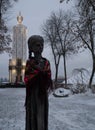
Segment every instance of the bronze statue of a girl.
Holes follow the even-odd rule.
[[[26,130],[48,130],[48,93],[51,89],[52,91],[52,85],[51,74],[50,65],[49,61],[45,58],[42,57],[42,55],[44,40],[42,36],[36,35],[32,35],[28,40],[29,58],[26,63],[25,74],[24,79],[26,86],[26,98],[25,102],[26,112]]]

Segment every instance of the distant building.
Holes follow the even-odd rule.
[[[27,38],[26,33],[27,27],[22,24],[23,18],[21,15],[21,13],[19,13],[19,15],[17,17],[17,22],[18,22],[16,26],[13,27],[13,38],[12,53],[12,59],[9,59],[9,80],[11,83],[18,82],[23,82],[23,79],[25,70],[25,66],[27,54],[27,50],[26,41]]]

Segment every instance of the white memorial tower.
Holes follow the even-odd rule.
[[[12,53],[12,59],[9,60],[9,81],[12,83],[23,82],[23,79],[25,70],[25,66],[27,54],[27,49],[26,38],[27,40],[26,31],[27,30],[26,26],[25,26],[22,24],[23,18],[20,12],[19,15],[17,17],[17,22],[18,22],[16,26],[13,27],[13,38]]]

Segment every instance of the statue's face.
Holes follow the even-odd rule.
[[[41,54],[43,50],[43,43],[38,42],[34,42],[36,43],[31,44],[31,50],[34,54],[38,53],[36,54]]]

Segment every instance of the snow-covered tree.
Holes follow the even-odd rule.
[[[19,1],[17,0],[0,0],[0,53],[5,52],[3,51],[8,51],[10,48],[9,47],[11,40],[11,38],[8,32],[8,28],[7,24],[9,15],[8,10],[12,7],[13,3]]]
[[[89,7],[90,9],[90,6],[93,10],[94,12],[95,10],[95,0],[73,0],[73,1],[77,3],[77,6],[81,8],[81,10],[83,13],[87,13]],[[66,2],[69,3],[67,2],[72,1],[70,0],[60,0],[60,3]]]

